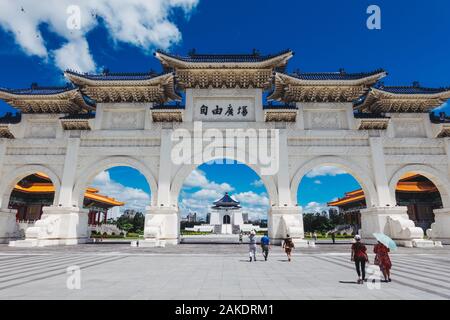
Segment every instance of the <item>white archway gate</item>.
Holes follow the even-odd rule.
[[[364,190],[369,208],[362,211],[362,236],[371,238],[373,232],[385,232],[403,244],[431,245],[423,239],[423,232],[408,219],[405,208],[395,205],[395,183],[406,170],[422,173],[435,183],[441,193],[444,208],[435,211],[436,221],[429,233],[433,240],[450,241],[450,127],[447,120],[430,118],[429,111],[450,98],[450,90],[422,88],[418,85],[395,87],[377,85],[378,80],[386,76],[385,70],[361,73],[286,73],[286,65],[294,53],[289,50],[273,55],[250,54],[246,55],[199,55],[194,53],[184,57],[159,51],[154,54],[165,69],[173,72],[160,74],[111,74],[91,75],[68,70],[65,75],[76,87],[40,88],[35,86],[23,91],[0,89],[0,98],[19,110],[23,111],[20,122],[0,122],[0,239],[8,240],[14,222],[5,206],[6,196],[19,176],[36,169],[49,175],[56,187],[55,204],[45,209],[44,217],[26,235],[26,240],[13,243],[19,245],[77,244],[87,241],[87,214],[81,207],[83,188],[97,172],[116,165],[130,166],[144,173],[153,194],[146,215],[143,247],[178,243],[178,194],[185,177],[197,166],[216,157],[235,159],[248,165],[260,175],[266,186],[270,199],[269,226],[271,238],[277,243],[289,233],[299,245],[306,244],[303,238],[303,222],[300,208],[296,203],[298,185],[305,174],[316,165],[336,165],[354,175]],[[180,142],[185,135],[192,143],[192,150],[177,155]],[[181,99],[176,88],[185,94],[185,106],[164,103]],[[222,154],[203,152],[214,147],[223,150]],[[267,100],[279,102],[263,106],[263,97],[267,93]]]

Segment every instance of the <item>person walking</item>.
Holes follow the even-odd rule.
[[[365,245],[361,242],[361,238],[359,235],[355,235],[354,240],[356,241],[352,245],[351,262],[352,260],[355,264],[356,271],[358,275],[358,278],[357,283],[360,284],[366,281],[365,276],[365,268],[366,262],[368,262],[367,250]]]
[[[250,233],[249,238],[249,261],[252,262],[252,257],[255,262],[256,260],[256,233],[253,229]]]
[[[288,233],[286,236],[286,238],[283,242],[282,248],[284,249],[286,254],[287,254],[288,260],[290,263],[291,259],[291,254],[294,247],[295,247],[292,239]]]
[[[243,231],[240,231],[239,236],[239,243],[242,244],[243,242]]]
[[[332,243],[335,244],[335,234],[333,231],[331,234]]]
[[[392,264],[389,255],[390,249],[380,242],[378,240],[378,242],[374,247],[374,252],[376,255],[374,262],[374,264],[379,266],[381,271],[383,274],[385,282],[391,282],[390,274],[390,270],[392,266]]]
[[[263,254],[265,261],[267,261],[268,255],[269,254],[270,240],[267,233],[265,233],[263,237],[261,239],[261,246]]]
[[[317,242],[317,235],[316,231],[314,231],[313,235],[312,239],[313,237],[314,242]]]

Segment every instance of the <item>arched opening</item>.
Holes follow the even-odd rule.
[[[88,223],[92,238],[135,239],[143,238],[146,207],[150,205],[151,201],[151,194],[150,187],[144,175],[138,170],[129,166],[113,166],[99,172],[91,179],[87,180],[85,191],[83,195],[83,208],[88,210]]]
[[[441,195],[437,187],[430,179],[423,175],[415,172],[407,172],[401,176],[396,185],[395,192],[396,203],[400,206],[406,206],[409,219],[413,221],[417,227],[421,227],[425,231],[429,228],[434,221],[434,215],[433,210],[442,208],[443,206]]]
[[[20,179],[14,186],[10,194],[7,208],[16,210],[16,219],[18,226],[18,237],[24,237],[26,228],[33,226],[36,221],[41,219],[44,207],[53,205],[55,197],[55,187],[52,181],[48,175],[42,172],[35,172]]]
[[[178,206],[179,210],[181,243],[209,241],[220,238],[222,242],[238,242],[240,233],[249,233],[253,230],[260,234],[267,232],[268,212],[271,201],[265,183],[253,169],[246,165],[236,161],[223,159],[203,164],[193,169],[183,182],[178,197]]]
[[[361,217],[360,210],[366,208],[367,205],[365,193],[361,185],[354,176],[340,166],[326,165],[319,165],[308,171],[302,178],[297,191],[297,202],[302,207],[305,236],[308,238],[313,236],[314,232],[320,238],[332,238],[333,233],[336,238],[349,238],[353,235],[358,233],[361,226]]]

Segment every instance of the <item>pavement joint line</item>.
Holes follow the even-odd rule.
[[[25,273],[23,272],[10,275],[2,276],[1,280],[0,278],[0,283],[4,283],[13,281],[19,279],[32,277],[36,275],[42,274],[43,272],[41,271],[42,272]],[[65,262],[53,264],[51,269],[47,268],[44,272],[49,272],[52,271],[56,270],[61,269],[66,265],[77,265],[77,263],[71,263],[72,262],[77,262],[75,261],[70,261],[70,263],[67,263]],[[78,263],[79,265],[92,261],[102,261],[102,259],[96,259],[92,260],[88,259],[84,259],[80,262],[79,260]],[[17,275],[17,274],[21,274],[22,276],[21,277],[17,277],[10,279],[4,279],[6,278]],[[32,270],[38,270],[42,268],[40,268],[35,268]]]
[[[3,290],[8,289],[12,287],[15,287],[32,282],[38,281],[54,277],[61,275],[66,274],[66,271],[62,272],[60,272],[56,274],[45,276],[44,276],[30,280],[12,284],[6,286],[0,287],[0,291]],[[117,258],[113,259],[105,260],[100,260],[100,262],[98,262],[86,265],[80,265],[81,270],[106,263],[115,261],[123,259],[124,258]]]
[[[446,299],[450,299],[450,295],[441,293],[430,289],[418,286],[399,280],[395,279],[395,283],[399,284],[416,289],[422,291],[435,295],[442,297]],[[350,266],[348,266],[340,262],[332,261],[322,257],[316,257],[316,259],[317,259],[329,262],[335,263],[335,264],[345,268],[354,270],[354,268]],[[425,282],[414,278],[402,275],[404,276],[401,277],[411,280],[428,284],[430,284]],[[434,285],[437,286],[439,285]]]

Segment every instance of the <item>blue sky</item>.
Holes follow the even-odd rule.
[[[254,47],[262,53],[271,53],[290,48],[296,53],[289,63],[289,71],[297,69],[304,71],[335,71],[342,67],[351,72],[368,71],[382,67],[390,73],[384,82],[389,85],[407,85],[417,80],[424,86],[450,86],[449,38],[450,24],[450,2],[442,0],[421,1],[417,0],[376,1],[354,0],[341,1],[233,0],[222,1],[188,0],[173,0],[135,1],[135,5],[119,2],[112,4],[104,0],[18,1],[0,0],[0,87],[21,88],[36,82],[42,85],[57,85],[66,83],[61,73],[67,66],[84,71],[98,72],[106,67],[113,71],[137,71],[160,70],[160,65],[152,55],[156,47],[182,54],[195,47],[198,52],[214,53],[219,52],[233,53],[250,52]],[[305,178],[303,192],[298,201],[303,205],[314,202],[322,204],[358,186],[349,175],[339,174]],[[229,184],[236,193],[253,192],[263,198],[265,190],[250,184],[256,179],[243,169],[226,170],[209,166],[198,168],[208,181]],[[109,171],[109,180],[149,193],[138,177],[124,176],[122,169]],[[381,30],[370,30],[366,28],[367,6],[377,4],[381,9]],[[81,9],[81,30],[67,30],[66,23],[68,5],[77,4]],[[0,101],[0,114],[13,110]],[[188,197],[189,190],[183,190]]]

